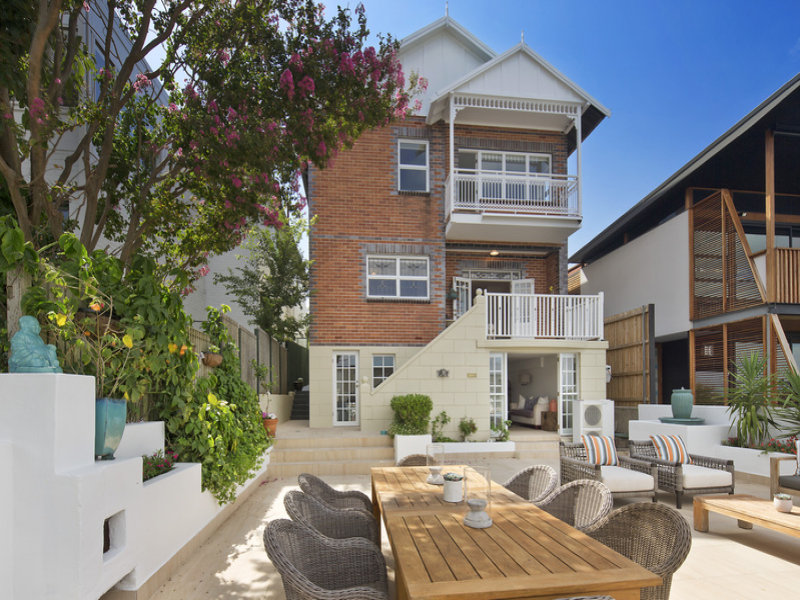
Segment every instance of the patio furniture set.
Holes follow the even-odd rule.
[[[668,598],[672,575],[688,554],[691,537],[687,522],[674,510],[659,504],[640,503],[613,510],[612,492],[600,481],[576,480],[560,486],[555,470],[543,464],[523,469],[503,485],[491,482],[491,527],[477,530],[465,525],[466,503],[444,502],[441,487],[427,483],[429,469],[423,465],[372,468],[372,499],[360,492],[336,490],[314,475],[304,474],[298,478],[301,491],[289,491],[283,500],[290,519],[272,520],[264,530],[265,551],[282,577],[287,599],[388,599],[386,564],[380,549],[380,525],[382,521],[394,556],[398,599],[438,597],[491,599],[509,597],[584,599]]]

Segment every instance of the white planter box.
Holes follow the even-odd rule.
[[[115,458],[128,458],[151,455],[160,450],[164,450],[164,421],[153,421],[149,422],[127,423],[125,427],[119,447],[114,454]]]
[[[734,471],[767,477],[770,475],[769,456],[790,456],[784,453],[773,452],[765,453],[760,450],[753,449],[719,445],[711,449],[705,454],[713,457],[734,460]],[[789,475],[793,474],[796,468],[796,462],[787,460],[779,462],[781,475]]]
[[[414,454],[427,454],[427,445],[432,443],[432,438],[430,434],[422,435],[394,435],[395,464],[405,457]]]
[[[445,458],[450,454],[487,453],[515,452],[515,443],[511,441],[505,442],[447,442],[443,444],[445,451]]]

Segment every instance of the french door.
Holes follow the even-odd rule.
[[[559,401],[558,405],[559,431],[560,435],[571,435],[573,428],[573,415],[574,405],[578,398],[579,393],[578,382],[578,355],[574,353],[561,353],[559,356],[559,388],[558,393]]]
[[[534,279],[519,279],[511,281],[512,300],[511,333],[512,337],[520,337],[531,338],[536,337],[536,309],[534,291]]]
[[[496,427],[500,427],[507,418],[507,354],[503,353],[490,353],[489,382],[490,414],[490,426]]]
[[[334,388],[333,409],[334,414],[333,425],[359,425],[359,397],[358,374],[358,353],[333,353]]]

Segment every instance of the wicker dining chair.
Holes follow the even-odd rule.
[[[404,457],[397,462],[396,466],[427,466],[430,456],[425,454],[412,454]]]
[[[588,535],[644,567],[662,578],[662,585],[641,589],[641,600],[665,600],[669,599],[672,576],[684,561],[691,547],[691,530],[687,521],[677,510],[660,503],[643,502],[623,506],[615,510],[586,531]]]
[[[558,475],[554,469],[548,465],[541,464],[532,466],[524,469],[512,476],[503,486],[518,495],[535,504],[537,504],[543,500],[555,490],[559,484],[559,480]]]
[[[340,539],[354,537],[362,537],[378,544],[380,543],[379,530],[378,524],[374,517],[359,510],[336,509],[332,508],[313,497],[301,491],[295,490],[288,492],[284,498],[284,505],[288,514],[292,520],[305,524],[329,538]]]
[[[388,600],[388,585],[385,560],[379,547],[364,538],[331,539],[300,523],[285,519],[277,519],[268,523],[264,531],[264,544],[268,557],[282,577],[286,600]]]
[[[363,510],[373,515],[373,507],[372,502],[367,495],[357,490],[343,491],[336,490],[321,479],[311,474],[303,473],[298,476],[298,483],[302,491],[314,497],[318,500],[332,508],[343,509],[352,509]]]
[[[580,530],[585,530],[607,515],[613,507],[613,497],[607,486],[600,482],[593,480],[575,480],[559,487],[546,498],[536,505],[554,516]]]

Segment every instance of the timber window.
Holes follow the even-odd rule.
[[[381,256],[367,256],[367,298],[390,298],[424,300],[429,299],[429,261],[427,257]]]
[[[398,140],[398,187],[399,191],[418,192],[429,192],[429,161],[428,142],[424,140]]]
[[[373,368],[373,387],[377,387],[393,373],[395,368],[395,356],[390,354],[377,354],[372,356]]]

